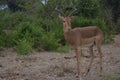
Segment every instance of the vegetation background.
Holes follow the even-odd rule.
[[[55,10],[56,5],[58,5],[58,8],[62,11],[67,15],[71,12],[74,6],[76,6],[77,10],[73,15],[74,16],[78,16],[72,22],[72,28],[79,27],[92,26],[94,25],[100,28],[104,33],[104,43],[110,43],[114,41],[114,35],[119,34],[120,34],[120,0],[0,0],[0,47],[11,48],[9,47],[15,48],[16,51],[18,55],[27,55],[31,54],[33,50],[42,51],[67,51],[69,47],[68,43],[65,40],[63,34],[63,28],[62,21],[58,18],[58,14]],[[120,80],[120,78],[115,78],[108,76],[103,76],[103,80]],[[110,57],[111,53],[110,52],[110,56],[106,56],[111,58],[111,63],[113,58],[115,60],[118,55],[114,55],[115,57],[116,58]],[[12,61],[7,58],[6,62]],[[3,64],[4,62],[6,60],[3,60]],[[12,65],[17,65],[12,63]],[[6,66],[3,66],[3,70],[4,68]],[[14,55],[10,54],[11,55],[10,57]],[[11,70],[12,71],[11,73],[15,71]],[[35,60],[37,60],[36,58],[35,56]],[[30,60],[32,59],[34,58],[30,58]],[[18,64],[20,63],[16,61]],[[0,67],[2,67],[1,63]],[[40,60],[37,61],[40,62]],[[28,62],[26,63],[31,63],[29,62]],[[108,62],[107,62],[105,63],[110,63]],[[41,62],[40,65],[42,65]],[[14,70],[16,70],[15,67]],[[1,73],[2,74],[4,75],[5,74]],[[113,47],[112,50],[114,49]],[[24,65],[22,68],[23,69]]]
[[[73,28],[76,27],[80,27],[96,25],[103,30],[105,36],[104,43],[109,43],[114,40],[113,39],[113,35],[120,33],[120,0],[0,0],[0,46],[3,47],[14,47],[16,50],[18,54],[26,55],[31,53],[33,49],[41,51],[45,50],[50,51],[66,51],[66,48],[68,48],[68,44],[67,43],[64,39],[63,35],[62,22],[59,20],[58,15],[55,10],[56,5],[60,6],[58,8],[62,11],[67,15],[72,11],[73,6],[76,6],[77,10],[73,15],[78,17],[77,18],[73,20],[72,24]]]

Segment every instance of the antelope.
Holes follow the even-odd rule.
[[[68,42],[74,49],[76,54],[77,64],[77,68],[79,80],[82,80],[81,66],[81,61],[80,63],[81,57],[81,48],[85,46],[87,46],[89,48],[90,54],[90,58],[91,56],[90,62],[87,69],[87,73],[86,74],[90,71],[93,60],[93,46],[96,45],[99,55],[100,60],[99,58],[100,65],[99,67],[100,73],[102,70],[102,55],[101,46],[104,36],[102,31],[96,26],[89,26],[81,28],[73,28],[72,30],[71,25],[71,20],[75,18],[74,16],[71,16],[77,9],[74,7],[73,11],[67,16],[56,7],[55,10],[61,14],[60,16],[59,14],[59,18],[63,21],[63,27],[64,37],[67,42],[68,40]]]

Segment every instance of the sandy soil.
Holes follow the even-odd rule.
[[[33,54],[28,56],[17,56],[16,52],[12,49],[8,48],[10,49],[5,49],[1,51],[0,52],[0,80],[78,80],[78,78],[76,76],[77,71],[76,68],[76,58],[68,58],[75,56],[74,51],[70,51],[69,53],[65,53],[49,52],[33,52]],[[115,38],[115,43],[111,44],[104,45],[102,46],[103,58],[103,75],[105,76],[120,77],[120,35],[117,35]],[[94,46],[94,53],[95,57],[94,58],[94,62],[92,65],[92,67],[89,73],[83,80],[102,80],[102,78],[103,77],[99,76],[98,66],[99,68],[99,57],[96,49]],[[88,64],[90,60],[90,58],[82,57],[82,72],[84,73]],[[84,53],[87,55],[89,55],[87,49],[83,49],[83,53]]]

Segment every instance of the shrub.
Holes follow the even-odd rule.
[[[83,17],[79,17],[75,19],[75,21],[74,19],[72,23],[73,27],[79,27],[92,26],[96,26],[100,28],[105,32],[108,32],[109,31],[107,27],[105,26],[107,26],[105,21],[103,20],[105,19],[97,18],[87,18]]]
[[[16,50],[18,54],[23,55],[27,55],[31,53],[32,51],[32,46],[34,45],[25,38],[22,39],[18,41],[17,42]]]
[[[11,47],[15,45],[14,41],[15,35],[13,30],[1,30],[0,33],[0,45],[4,47]]]
[[[113,37],[114,38],[113,34],[109,33],[109,34],[104,35],[104,43],[107,43],[105,44],[110,43],[114,42],[114,41]]]
[[[0,46],[5,46],[5,34],[1,29],[0,32]]]
[[[0,35],[1,33],[0,38],[1,36],[0,43],[3,45],[1,46],[7,47],[11,47],[15,46],[15,44],[14,40],[16,37],[16,32],[15,27],[20,24],[20,23],[23,19],[23,15],[24,16],[22,12],[10,13],[12,12],[6,11],[0,11],[0,18],[1,16],[0,21],[0,30],[1,28],[0,33],[1,31]]]
[[[0,23],[2,23],[1,26],[5,29],[10,29],[10,30],[15,28],[24,18],[24,17],[23,13],[19,12],[13,13],[8,12],[4,14],[1,22]]]
[[[51,31],[54,32],[55,35],[53,35],[57,38],[55,39],[59,39],[59,43],[64,46],[66,43],[65,39],[64,38],[63,28],[63,24],[61,23],[59,23],[61,22],[56,19],[53,19],[51,23],[52,27]]]
[[[101,14],[100,8],[100,4],[98,0],[83,0],[79,1],[80,3],[79,2],[80,5],[78,7],[77,15],[82,16],[89,18],[92,17],[90,18],[95,18],[96,16],[100,16]]]
[[[16,27],[17,29],[17,34],[16,32],[17,35],[15,40],[21,42],[21,38],[23,41],[23,37],[24,39],[25,35],[25,34],[29,34],[30,35],[26,35],[26,36],[30,36],[33,40],[34,39],[32,42],[33,43],[33,47],[38,50],[44,50],[42,49],[47,50],[55,50],[59,47],[60,43],[59,44],[60,39],[59,41],[59,35],[55,34],[57,33],[59,33],[51,29],[48,31],[44,31],[47,29],[43,28],[45,29],[42,28],[45,27],[45,22],[43,23],[44,22],[40,19],[36,20],[35,22],[33,21],[32,23],[28,22],[23,22]],[[31,39],[26,38],[27,40],[31,42],[30,39],[31,41]],[[52,23],[52,22],[53,21],[49,22]]]
[[[65,52],[65,53],[69,51],[70,49],[70,45],[68,43],[63,46],[58,47],[56,51],[61,52]]]
[[[4,37],[4,41],[5,45],[3,46],[7,47],[11,47],[15,46],[14,38],[16,37],[15,31],[13,30],[8,31],[10,30],[6,30],[5,36]]]
[[[65,42],[66,41],[62,41],[64,37],[63,36],[63,29],[61,28],[64,28],[60,25],[59,21],[58,21],[55,19],[47,19],[49,18],[45,19],[47,18],[41,19],[43,18],[39,18],[36,22],[36,26],[37,24],[41,29],[42,27],[42,32],[41,30],[37,31],[42,33],[38,34],[40,36],[41,35],[41,37],[39,37],[39,39],[37,41],[35,40],[37,44],[36,44],[35,46],[36,48],[36,45],[37,45],[38,50],[39,48],[43,50],[43,49],[46,50],[56,50],[59,46]]]
[[[34,43],[34,38],[32,36],[32,28],[30,23],[28,22],[22,22],[22,23],[18,25],[16,30],[17,30],[15,34],[16,34],[16,38],[14,40],[16,44],[16,50],[18,54],[23,55],[29,55],[27,54],[31,53]]]
[[[117,22],[116,29],[116,33],[120,33],[120,17]]]
[[[47,32],[45,34],[44,33],[42,38],[43,44],[43,49],[48,50],[55,50],[60,46],[59,39],[56,39],[55,37],[55,33],[53,32]]]
[[[18,54],[23,55],[27,55],[32,52],[32,48],[34,44],[34,39],[31,37],[29,32],[27,32],[25,33],[23,38],[17,40],[16,43],[16,50]]]

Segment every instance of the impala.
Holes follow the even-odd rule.
[[[80,58],[81,60],[81,48],[85,46],[89,47],[91,59],[90,58],[90,62],[87,69],[87,73],[89,72],[93,61],[93,46],[95,45],[97,46],[98,54],[99,52],[100,62],[100,71],[102,71],[102,55],[101,46],[103,39],[103,32],[96,26],[89,26],[81,28],[80,27],[72,29],[71,26],[71,20],[75,18],[74,16],[70,16],[78,9],[74,8],[74,10],[67,16],[65,16],[65,14],[59,10],[58,9],[56,6],[55,10],[61,14],[63,15],[61,16],[60,14],[59,17],[63,22],[63,28],[65,40],[68,41],[68,42],[75,50],[77,61],[77,66],[78,76],[80,80],[82,80],[81,65]]]

